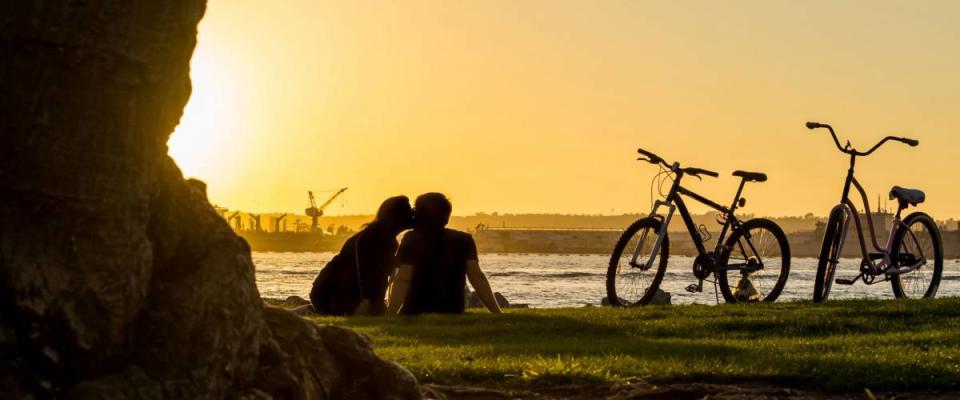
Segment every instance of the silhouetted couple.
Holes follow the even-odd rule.
[[[491,312],[499,313],[500,309],[487,280],[479,266],[476,244],[470,234],[446,228],[453,207],[446,197],[439,193],[428,193],[418,197],[412,209],[406,196],[392,197],[383,202],[378,211],[375,220],[345,242],[341,250],[318,274],[310,294],[311,301],[316,312],[327,315],[379,314],[462,313],[465,307],[464,298],[465,284],[468,279],[483,302]],[[398,245],[396,238],[401,232],[411,228]],[[391,286],[389,306],[385,301],[388,285]]]

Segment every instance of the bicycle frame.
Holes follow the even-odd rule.
[[[650,256],[645,264],[639,267],[645,271],[652,267],[657,254],[660,250],[663,240],[666,236],[670,221],[675,211],[679,211],[681,216],[699,255],[708,255],[707,251],[703,243],[703,239],[692,218],[681,195],[686,196],[700,203],[708,206],[718,211],[726,217],[725,222],[717,239],[717,244],[712,254],[718,254],[726,236],[731,227],[738,228],[740,224],[734,214],[738,206],[746,180],[742,180],[730,207],[725,207],[681,186],[682,172],[676,172],[676,177],[666,198],[655,202],[648,217],[659,218],[662,222],[657,234],[657,238],[652,247]],[[638,241],[633,253],[630,264],[635,266],[641,253],[649,231],[645,231]],[[667,207],[666,215],[662,217],[658,212],[661,207]],[[676,171],[677,164],[673,164]]]
[[[838,257],[842,252],[849,228],[849,221],[854,220],[863,261],[869,264],[871,275],[880,275],[887,267],[893,264],[890,256],[893,239],[896,232],[902,224],[900,216],[903,207],[898,209],[892,220],[891,228],[885,245],[881,246],[878,241],[866,191],[855,177],[854,172],[856,154],[851,154],[850,165],[845,182],[840,204],[834,207],[834,211],[840,208],[847,215],[840,230],[840,240],[837,252]],[[868,251],[859,212],[849,196],[851,187],[855,188],[859,193],[862,201],[873,248],[883,255],[879,262],[875,262]],[[919,266],[911,266],[901,272],[908,272]]]

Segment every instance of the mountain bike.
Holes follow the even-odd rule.
[[[866,193],[864,189],[854,176],[855,158],[870,155],[888,141],[897,141],[915,148],[919,143],[916,139],[888,136],[866,151],[858,151],[848,142],[842,147],[834,129],[829,125],[810,121],[805,125],[809,129],[825,128],[829,130],[838,149],[850,157],[850,163],[841,198],[840,203],[832,209],[827,222],[819,258],[813,297],[814,302],[822,302],[828,298],[833,284],[852,285],[859,279],[868,285],[890,281],[896,298],[922,297],[927,298],[934,297],[938,289],[943,269],[943,250],[939,228],[932,218],[923,212],[915,212],[901,220],[901,212],[910,206],[916,206],[926,201],[923,191],[893,186],[888,198],[897,200],[898,208],[892,219],[891,229],[885,246],[879,246]],[[858,275],[852,278],[835,278],[851,220],[854,221],[862,257]],[[857,189],[862,199],[864,210],[874,252],[868,252],[858,211],[849,197],[851,186]]]
[[[613,306],[646,305],[654,298],[664,277],[669,257],[669,240],[668,229],[672,216],[678,210],[697,253],[692,269],[698,283],[686,287],[689,292],[702,292],[704,281],[714,274],[714,285],[719,287],[725,301],[732,303],[747,302],[774,301],[781,293],[787,280],[790,266],[790,250],[784,231],[772,221],[765,219],[753,219],[743,222],[734,215],[737,209],[745,206],[747,200],[741,197],[746,182],[763,182],[768,179],[764,173],[737,171],[732,175],[742,178],[731,205],[726,208],[680,185],[684,177],[691,176],[699,179],[703,176],[718,177],[717,172],[691,167],[682,167],[676,162],[669,164],[661,157],[639,148],[640,160],[660,166],[660,171],[654,179],[664,176],[673,183],[664,198],[655,202],[648,216],[638,220],[626,229],[617,243],[611,256],[606,277],[608,301]],[[708,251],[703,243],[711,238],[704,226],[695,224],[681,195],[718,210],[717,220],[723,225],[714,250]]]

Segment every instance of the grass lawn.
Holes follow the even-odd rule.
[[[464,315],[379,318],[314,318],[315,322],[347,326],[370,336],[379,355],[408,367],[422,382],[525,388],[533,388],[564,384],[605,384],[642,380],[653,383],[699,382],[708,383],[766,383],[829,391],[854,391],[866,388],[888,390],[956,390],[960,381],[960,297],[924,301],[833,301],[819,305],[808,303],[702,306],[666,306],[624,309],[602,307],[538,310],[510,310],[500,317],[477,311]]]

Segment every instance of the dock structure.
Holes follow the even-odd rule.
[[[567,229],[545,228],[487,228],[475,231],[473,234],[480,252],[509,253],[599,253],[610,252],[620,235],[622,231],[611,229]]]
[[[240,236],[247,240],[253,251],[325,252],[339,250],[345,240],[362,224],[357,221],[368,221],[370,216],[356,216],[350,221],[333,220],[339,222],[347,222],[350,226],[336,226],[332,224],[326,229],[313,229],[312,216],[280,213],[253,214],[219,208],[221,215]],[[546,253],[573,254],[609,254],[624,230],[615,228],[514,227],[492,227],[482,224],[466,228],[461,225],[453,228],[469,232],[474,237],[480,253]],[[821,221],[812,229],[787,231],[792,257],[818,257],[824,232],[824,225]],[[940,224],[945,259],[960,259],[960,223]],[[696,256],[695,247],[688,233],[679,226],[675,227],[671,223],[670,240],[670,253],[674,255]],[[882,212],[872,214],[877,232],[877,240],[883,245],[887,239],[891,214]],[[860,258],[859,242],[854,228],[849,230],[843,257]],[[868,251],[873,251],[865,219],[864,225]],[[709,250],[715,248],[715,237],[704,243]],[[708,230],[715,236],[720,228],[707,225]],[[263,218],[264,222],[261,226],[257,220]]]

